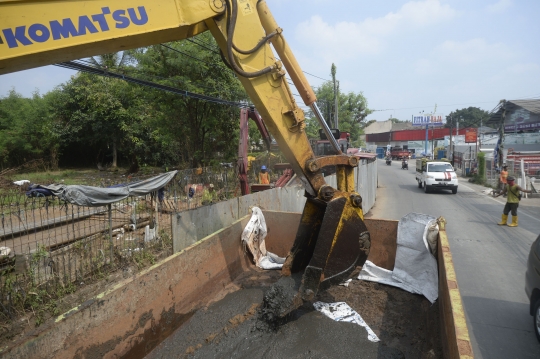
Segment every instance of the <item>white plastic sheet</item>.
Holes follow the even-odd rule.
[[[267,228],[263,213],[259,207],[252,207],[252,215],[241,236],[241,240],[244,250],[248,249],[253,256],[256,266],[263,269],[281,269],[286,258],[282,258],[266,250],[265,241],[267,233]]]
[[[357,312],[352,309],[349,305],[344,302],[329,303],[319,302],[314,302],[314,308],[333,320],[338,321],[348,322],[357,324],[363,327],[367,330],[368,336],[368,340],[375,342],[381,341],[369,326]]]

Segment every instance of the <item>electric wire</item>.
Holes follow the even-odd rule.
[[[192,39],[187,39],[188,41],[193,43],[199,46],[200,47],[212,52],[218,54],[221,52],[216,49],[213,49],[197,42]]]
[[[160,44],[160,45],[173,51],[181,54],[188,57],[206,64],[212,67],[216,67],[216,65],[214,64],[212,64],[200,59],[188,54],[164,44]]]
[[[183,82],[173,77],[165,77],[153,74],[149,74],[140,69],[132,67],[120,67],[115,69],[121,72],[135,73],[139,76],[143,77],[148,78],[158,79],[164,81],[171,81],[180,84]],[[99,64],[94,63],[83,59],[79,59],[74,61],[79,61],[87,63],[94,67],[98,66],[103,69],[109,71],[109,69]],[[200,88],[211,90],[216,90],[216,88],[208,86],[203,85],[197,82],[192,82],[192,84]]]
[[[120,79],[129,82],[176,94],[213,103],[218,104],[241,108],[249,105],[245,102],[238,102],[225,100],[211,96],[203,95],[184,90],[178,89],[173,87],[135,78],[125,75],[99,69],[72,61],[57,63],[56,66],[93,74]]]

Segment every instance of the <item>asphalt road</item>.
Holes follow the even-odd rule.
[[[410,212],[425,213],[437,217],[441,215],[447,219],[447,230],[460,290],[462,297],[475,358],[495,359],[522,358],[540,358],[540,347],[533,330],[532,318],[529,313],[529,302],[524,290],[526,263],[531,245],[540,232],[540,198],[523,199],[518,210],[519,227],[512,228],[495,224],[500,220],[505,201],[502,197],[495,199],[481,192],[486,188],[466,182],[466,178],[461,178],[456,196],[449,191],[442,191],[426,194],[416,185],[414,161],[410,161],[409,170],[402,170],[400,161],[393,161],[391,166],[387,166],[383,160],[378,160],[378,188],[375,206],[367,216],[376,218],[397,219]]]

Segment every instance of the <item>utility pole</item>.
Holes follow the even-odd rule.
[[[336,67],[334,63],[333,63],[331,67],[331,72],[334,88],[334,125],[337,130],[338,128],[338,98],[337,94],[338,88],[337,90],[336,73]]]
[[[479,147],[481,150],[481,132],[482,124],[482,120],[480,120],[480,128],[478,130],[478,135]]]
[[[450,138],[449,145],[448,156],[447,156],[450,160],[453,166],[453,146],[452,139],[453,129],[453,125],[452,116],[450,116],[450,135],[449,140]]]

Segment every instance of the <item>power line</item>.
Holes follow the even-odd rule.
[[[190,55],[181,51],[168,46],[164,44],[159,44],[162,46],[176,52],[188,57],[206,64],[213,67],[216,67],[215,64],[212,64],[200,59]]]
[[[219,54],[219,51],[215,49],[213,49],[197,42],[192,39],[187,39],[188,41],[193,43],[205,49],[214,53]]]
[[[329,79],[325,79],[315,75],[309,73],[305,71],[302,71],[306,74],[325,81],[330,81]]]
[[[173,87],[135,78],[129,76],[108,71],[89,66],[73,61],[59,63],[54,65],[57,66],[70,69],[94,74],[114,78],[121,79],[125,81],[135,83],[139,85],[145,86],[168,92],[213,103],[236,107],[245,107],[249,105],[247,103],[230,101],[210,96],[198,94],[189,91],[178,89]]]
[[[117,66],[116,70],[123,72],[127,72],[136,73],[140,76],[147,78],[152,78],[161,80],[166,81],[170,81],[182,84],[182,82],[177,79],[173,77],[165,77],[153,74],[149,74],[144,72],[143,70],[132,67],[124,67],[118,68]],[[216,88],[208,86],[203,85],[198,82],[192,82],[192,84],[200,88],[213,90],[217,90]],[[95,63],[82,59],[81,59],[75,61],[79,61],[84,62],[89,64],[93,66],[98,66],[103,69],[108,70],[110,69],[102,66],[98,63]]]

